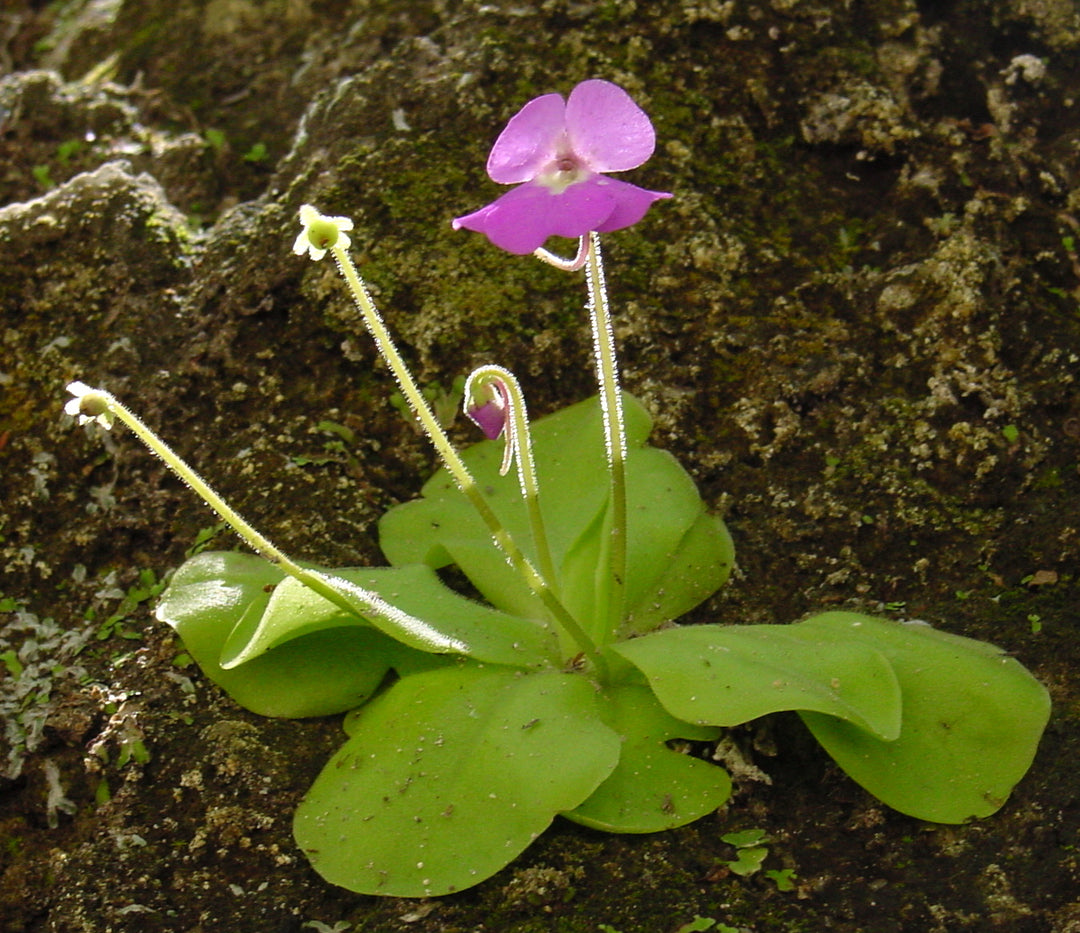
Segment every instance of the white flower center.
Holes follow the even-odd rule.
[[[560,154],[537,175],[534,180],[538,183],[546,187],[554,194],[560,194],[573,184],[583,181],[589,177],[591,173],[578,159],[572,152],[565,152]]]

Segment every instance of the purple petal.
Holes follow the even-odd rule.
[[[616,205],[616,199],[603,182],[614,181],[593,176],[582,182],[572,185],[559,195],[540,184],[523,184],[511,190],[494,202],[475,212],[455,219],[453,225],[455,229],[464,228],[485,234],[493,244],[509,252],[522,255],[531,253],[553,235],[576,238],[596,228],[609,218]]]
[[[482,405],[470,408],[465,414],[481,429],[487,439],[494,440],[502,434],[507,422],[507,410],[494,402],[490,401]]]
[[[492,147],[487,164],[487,172],[494,182],[505,184],[516,184],[532,180],[541,169],[555,158],[559,141],[566,129],[565,115],[567,106],[560,94],[547,94],[529,101],[510,120]]]
[[[637,223],[644,215],[654,201],[671,197],[671,193],[650,191],[620,180],[601,176],[601,181],[607,194],[613,198],[615,206],[611,214],[594,229],[598,232],[608,232],[621,229]]]
[[[454,230],[465,229],[476,232],[484,233],[486,228],[486,219],[488,215],[493,207],[495,202],[471,213],[457,217],[452,220],[452,227]]]
[[[619,86],[606,81],[595,79],[579,83],[571,93],[565,109],[565,122],[573,152],[596,173],[623,171],[638,167],[652,155],[655,147],[655,132],[648,117]]]
[[[613,180],[594,175],[565,189],[561,194],[553,195],[547,219],[550,234],[575,239],[597,229],[607,220],[616,205],[612,190],[608,183]]]

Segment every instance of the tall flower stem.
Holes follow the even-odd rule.
[[[400,622],[411,617],[372,592],[349,582],[348,597],[320,573],[303,567],[295,562],[249,523],[218,494],[206,481],[129,409],[108,392],[98,389],[91,390],[80,383],[75,383],[84,393],[83,404],[94,409],[93,414],[100,416],[102,408],[129,428],[144,445],[161,459],[170,470],[185,483],[239,535],[255,551],[322,597],[350,614],[362,612],[393,619]]]
[[[338,242],[329,246],[329,250],[349,288],[357,308],[382,357],[390,367],[402,393],[459,488],[477,511],[491,533],[494,541],[555,621],[576,644],[578,648],[600,672],[607,668],[593,640],[562,604],[545,578],[536,569],[520,549],[482,494],[471,474],[451,443],[398,352],[378,310],[367,291],[345,247]]]
[[[623,409],[618,377],[618,365],[599,242],[599,235],[593,232],[588,235],[588,247],[585,263],[589,300],[589,308],[605,436],[605,446],[609,468],[611,517],[610,521],[611,617],[607,632],[613,636],[621,622],[624,610],[627,557],[627,513],[625,464],[627,452]]]

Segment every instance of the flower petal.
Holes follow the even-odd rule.
[[[579,83],[571,93],[566,106],[566,126],[573,151],[593,171],[598,173],[623,171],[640,166],[651,156],[655,148],[655,132],[649,118],[621,87],[606,81],[594,79]]]
[[[553,196],[555,202],[551,208],[551,216],[548,221],[551,234],[573,239],[577,239],[591,231],[600,229],[616,206],[610,179],[600,176],[591,176],[585,180],[568,187],[561,194]]]
[[[510,120],[492,147],[487,164],[487,171],[492,180],[501,184],[513,184],[530,181],[547,164],[555,158],[557,143],[566,129],[565,114],[567,105],[560,94],[547,94],[529,101]]]
[[[507,424],[507,411],[492,400],[484,404],[469,409],[466,414],[481,430],[489,440],[494,440],[502,434]]]
[[[672,197],[671,193],[650,191],[620,180],[600,176],[598,183],[604,187],[606,193],[614,199],[615,207],[611,214],[594,229],[598,232],[608,232],[621,229],[637,223],[644,215],[654,201]]]
[[[453,220],[454,229],[464,228],[485,234],[493,244],[509,252],[523,255],[531,253],[553,235],[576,239],[601,225],[616,207],[616,200],[595,175],[557,194],[540,184],[523,184],[511,190],[494,202],[471,214]]]

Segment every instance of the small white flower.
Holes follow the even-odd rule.
[[[312,260],[320,260],[331,247],[338,246],[348,250],[351,241],[346,232],[353,229],[353,222],[350,218],[337,216],[332,217],[323,215],[312,205],[305,204],[300,208],[299,215],[303,229],[294,242],[293,251],[297,256],[307,252]]]
[[[66,388],[74,397],[65,404],[64,411],[73,417],[77,417],[81,426],[93,421],[107,429],[111,429],[114,419],[105,394],[79,381],[69,383]]]

